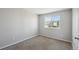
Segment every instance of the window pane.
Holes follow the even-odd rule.
[[[51,21],[51,17],[45,17],[45,26],[43,27],[48,28],[49,26]]]
[[[49,17],[45,17],[45,23],[44,27],[46,28],[50,28],[59,27],[60,16],[47,16]]]
[[[59,27],[60,16],[52,16],[52,27]]]
[[[52,16],[52,21],[59,21],[60,20],[60,16]]]

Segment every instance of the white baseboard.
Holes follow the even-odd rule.
[[[44,36],[50,38],[54,38],[54,39],[63,41],[72,43],[72,41],[64,40],[65,39],[60,39],[52,37],[50,37],[45,35],[39,34],[40,36]]]
[[[0,47],[0,49],[2,49],[8,47],[12,45],[14,45],[21,42],[25,40],[27,40],[33,37],[37,36],[39,35],[33,35],[33,36],[25,38],[25,39],[15,42],[11,44],[6,45],[2,47]]]

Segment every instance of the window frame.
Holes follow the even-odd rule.
[[[59,16],[57,15],[53,15],[55,16],[45,16],[44,21],[44,28],[46,28],[45,25],[46,25],[45,22],[47,21],[45,21],[47,17],[51,17],[51,18],[56,16],[57,18],[57,16],[59,17],[59,18],[58,22],[59,20],[59,26],[57,27],[47,27],[47,29],[60,29],[60,18],[62,17]],[[51,19],[50,19],[51,21],[53,20]]]

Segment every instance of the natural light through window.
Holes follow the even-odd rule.
[[[59,28],[60,23],[59,25],[60,20],[60,16],[48,16],[46,17],[45,18],[45,23],[44,27],[47,28]]]

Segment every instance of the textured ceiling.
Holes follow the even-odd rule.
[[[24,9],[32,13],[37,14],[43,14],[53,12],[63,10],[68,9],[70,8],[26,8]]]

